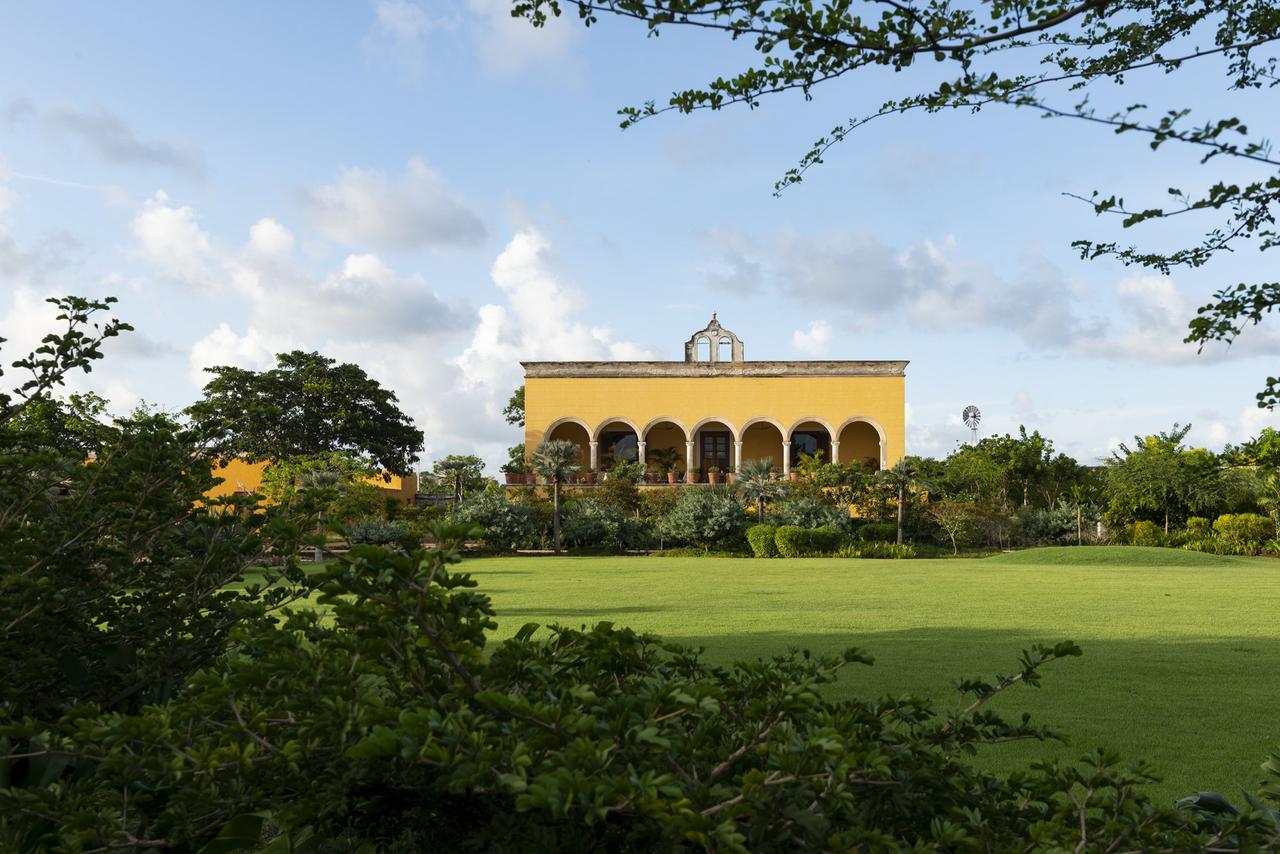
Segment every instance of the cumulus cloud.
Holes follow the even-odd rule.
[[[393,250],[428,249],[476,245],[486,238],[486,229],[480,218],[449,191],[440,176],[419,159],[409,161],[406,172],[391,181],[381,172],[356,168],[345,169],[333,183],[305,192],[304,203],[317,228],[327,237],[345,244]]]
[[[482,64],[493,74],[511,74],[557,61],[566,54],[572,39],[572,23],[566,16],[550,17],[544,27],[535,28],[525,19],[511,17],[511,4],[505,0],[469,0],[446,13],[436,13],[434,4],[404,0],[377,0],[373,4],[374,20],[363,41],[364,50],[385,60],[414,80],[422,75],[429,39],[434,32],[465,30]]]
[[[484,394],[491,409],[520,382],[520,360],[570,361],[579,360],[646,360],[656,358],[647,348],[633,342],[616,340],[607,328],[590,326],[575,318],[584,301],[580,293],[562,283],[554,270],[550,244],[536,228],[528,227],[517,233],[494,261],[490,276],[504,298],[506,304],[487,304],[479,309],[479,322],[465,351],[452,362],[459,367],[465,387]]]
[[[535,29],[526,18],[512,18],[509,0],[466,0],[466,6],[473,18],[472,25],[473,38],[480,57],[491,71],[503,74],[517,73],[530,67],[557,60],[566,54],[571,43],[573,16],[549,16],[544,26]]]
[[[374,4],[374,24],[363,42],[367,52],[384,58],[411,78],[417,79],[422,73],[426,38],[435,30],[455,30],[460,20],[456,13],[445,15],[430,15],[420,4],[407,0],[378,0]]]
[[[832,332],[831,326],[824,320],[818,320],[810,323],[807,330],[795,330],[792,335],[792,345],[794,349],[805,355],[818,356],[826,354],[829,348]]]
[[[34,122],[49,134],[77,138],[92,150],[102,159],[113,164],[155,166],[198,177],[203,171],[203,159],[199,151],[187,145],[141,137],[123,117],[103,109],[87,110],[65,105],[42,109],[25,97],[11,100],[4,113],[5,122],[13,126]]]
[[[168,278],[192,285],[207,286],[211,281],[210,263],[215,255],[210,238],[200,226],[194,210],[189,206],[175,206],[170,204],[167,194],[162,190],[156,192],[135,215],[131,227],[138,255],[160,270]]]
[[[836,328],[863,329],[890,326],[945,332],[981,331],[1010,333],[1031,350],[1067,352],[1106,359],[1165,364],[1280,353],[1280,328],[1250,327],[1232,346],[1210,345],[1199,355],[1194,345],[1182,343],[1200,300],[1185,294],[1170,277],[1144,274],[1123,277],[1108,293],[1095,293],[1067,279],[1059,268],[1036,251],[1029,248],[1010,272],[964,256],[954,240],[922,241],[899,250],[869,232],[839,232],[816,235],[782,231],[762,239],[724,228],[703,235],[709,257],[707,287],[744,296],[767,292],[822,310]],[[793,341],[797,349],[820,345],[799,331]]]

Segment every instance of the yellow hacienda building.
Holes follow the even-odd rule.
[[[604,471],[617,459],[653,460],[656,449],[676,450],[684,472],[734,471],[745,460],[768,458],[786,475],[801,453],[822,452],[822,461],[865,464],[877,468],[891,466],[904,455],[904,389],[906,361],[746,361],[742,341],[713,317],[709,325],[688,339],[683,362],[525,362],[525,445],[530,453],[546,438],[574,441],[590,471]]]
[[[239,459],[230,459],[225,464],[214,469],[214,474],[223,480],[206,493],[211,499],[235,494],[246,495],[260,490],[264,472],[269,462],[249,462]],[[371,478],[367,481],[376,486],[384,497],[408,505],[414,504],[417,488],[417,476],[411,474],[407,476],[390,475],[388,481],[380,477]]]

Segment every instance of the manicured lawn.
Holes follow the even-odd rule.
[[[875,667],[847,670],[837,690],[873,694],[911,692],[952,703],[951,679],[1012,671],[1019,650],[1037,641],[1076,640],[1086,655],[1050,665],[1041,689],[1017,689],[999,704],[1005,713],[1027,712],[1073,736],[1067,749],[1029,742],[990,748],[980,760],[1004,768],[1020,766],[1042,756],[1073,758],[1102,745],[1152,762],[1164,778],[1153,794],[1169,798],[1212,788],[1236,798],[1240,785],[1252,788],[1260,777],[1257,766],[1280,741],[1280,560],[1221,557],[1164,549],[1086,547],[1034,550],[982,559],[893,561],[817,559],[775,560],[630,557],[473,559],[464,564],[495,602],[503,637],[529,622],[581,625],[607,620],[706,647],[708,658],[720,662],[775,653],[793,645],[824,653],[861,645],[878,659]]]

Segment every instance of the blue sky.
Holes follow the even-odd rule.
[[[1063,192],[1115,191],[1131,199],[1157,200],[1166,188],[1250,175],[1232,163],[1201,167],[1191,152],[1148,150],[1144,142],[1085,125],[1008,112],[894,118],[866,127],[799,186],[774,199],[771,185],[825,130],[936,74],[927,64],[901,76],[883,72],[747,109],[658,118],[620,132],[615,110],[740,69],[750,53],[707,34],[670,31],[654,40],[629,23],[607,20],[589,30],[565,21],[540,32],[509,18],[500,0],[467,0],[454,4],[383,0],[337,4],[16,4],[0,34],[0,327],[9,361],[48,324],[42,298],[61,291],[121,297],[120,314],[138,327],[85,382],[125,408],[141,400],[179,409],[198,396],[201,368],[214,363],[266,367],[273,352],[298,346],[359,363],[396,392],[427,434],[428,456],[478,451],[496,466],[518,436],[497,414],[527,358],[682,358],[682,342],[714,312],[746,341],[748,358],[908,358],[909,452],[942,455],[967,435],[958,414],[970,402],[983,408],[985,433],[1036,427],[1083,460],[1103,456],[1118,440],[1192,421],[1194,441],[1215,448],[1277,422],[1251,402],[1280,351],[1280,327],[1254,329],[1233,348],[1200,356],[1181,342],[1188,317],[1220,283],[1264,278],[1266,257],[1247,250],[1171,279],[1076,257],[1074,237],[1129,237]],[[1274,114],[1268,94],[1227,94],[1221,76],[1208,70],[1136,80],[1118,98],[1263,117]],[[1197,222],[1172,222],[1131,236],[1166,248],[1195,235]]]

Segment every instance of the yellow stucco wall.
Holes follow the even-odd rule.
[[[891,466],[905,454],[905,381],[903,376],[659,376],[655,377],[527,377],[525,387],[526,447],[531,453],[555,423],[567,418],[582,422],[593,435],[606,423],[622,419],[642,433],[653,421],[666,418],[682,426],[692,440],[695,428],[707,418],[720,419],[743,444],[743,460],[768,456],[780,463],[780,435],[786,435],[801,422],[815,420],[823,424],[839,442],[842,463],[866,456],[874,441],[865,429],[847,429],[850,419],[861,418],[878,426],[884,435],[884,463]],[[676,431],[654,432],[651,447],[676,446],[684,463],[683,436]],[[764,418],[780,430],[744,429],[751,421]],[[707,425],[711,429],[725,429],[718,425]]]
[[[214,468],[214,475],[222,478],[222,482],[206,493],[208,497],[215,498],[237,493],[257,491],[261,484],[263,473],[269,463],[265,462],[250,463],[240,459],[228,460],[225,466]],[[404,477],[392,475],[389,483],[380,477],[368,481],[379,488],[386,496],[407,504],[414,504],[417,487],[417,478],[415,474]]]

